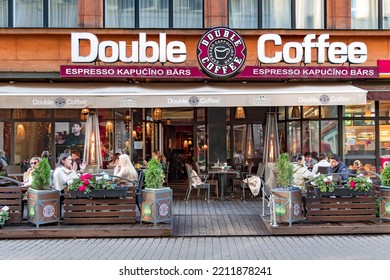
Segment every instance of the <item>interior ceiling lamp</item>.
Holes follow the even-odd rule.
[[[235,113],[235,119],[245,119],[246,115],[245,117],[245,112],[244,108],[240,106],[241,107],[237,107]]]
[[[300,110],[299,106],[294,106],[293,108],[292,106],[291,117],[292,118],[300,118]]]
[[[167,119],[166,122],[167,125],[171,125],[171,119]]]
[[[83,108],[81,111],[81,115],[88,115],[89,113],[89,109],[87,108]]]
[[[153,119],[156,121],[160,121],[162,118],[162,112],[161,108],[155,108],[153,114]]]
[[[128,110],[126,111],[125,120],[124,118],[125,122],[130,122],[131,120],[130,111]]]

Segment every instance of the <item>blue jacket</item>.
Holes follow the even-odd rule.
[[[344,174],[340,176],[342,181],[346,181],[347,180],[349,176],[348,175],[349,171],[347,166],[342,162],[340,161],[338,165],[336,167],[332,168],[333,167],[328,167],[328,173],[344,173]]]

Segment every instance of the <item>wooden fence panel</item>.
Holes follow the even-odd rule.
[[[8,206],[9,208],[9,220],[5,223],[9,224],[13,224],[20,223],[22,222],[23,215],[22,210],[22,191],[21,187],[17,186],[4,186],[0,187],[0,209],[4,206]]]

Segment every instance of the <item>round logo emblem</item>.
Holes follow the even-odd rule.
[[[293,215],[295,216],[299,216],[301,212],[301,208],[299,204],[294,204],[293,209]]]
[[[287,215],[286,214],[287,210],[285,205],[281,203],[276,203],[274,207],[275,207],[275,211],[276,215],[281,216]]]
[[[55,207],[52,205],[46,205],[43,209],[43,213],[42,213],[44,217],[49,218],[53,216],[54,216],[55,212]]]
[[[330,100],[328,95],[323,95],[320,97],[320,101],[322,104],[326,104],[329,103],[329,99]]]
[[[169,211],[169,207],[168,205],[164,203],[165,204],[161,204],[159,210],[159,212],[160,216],[164,217],[168,215]]]
[[[198,44],[197,51],[198,62],[203,70],[211,77],[224,78],[233,76],[237,74],[244,63],[246,58],[246,48],[244,40],[237,32],[225,27],[219,27],[210,30],[202,36]]]
[[[65,100],[64,98],[60,97],[58,97],[57,99],[56,97],[55,104],[57,107],[61,107],[65,106],[66,101]]]
[[[189,98],[189,104],[193,106],[194,106],[199,104],[199,100],[198,97],[194,96],[193,96]]]

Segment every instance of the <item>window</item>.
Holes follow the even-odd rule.
[[[38,28],[43,27],[66,28],[78,26],[78,0],[0,0],[0,27],[24,27],[29,28],[33,27]]]
[[[229,0],[229,26],[233,28],[246,28],[250,29],[265,28],[282,28],[305,29],[323,29],[325,25],[325,0]]]
[[[351,29],[390,29],[390,0],[351,0]]]
[[[105,7],[104,26],[110,28],[203,28],[203,0],[115,0],[105,0]]]

